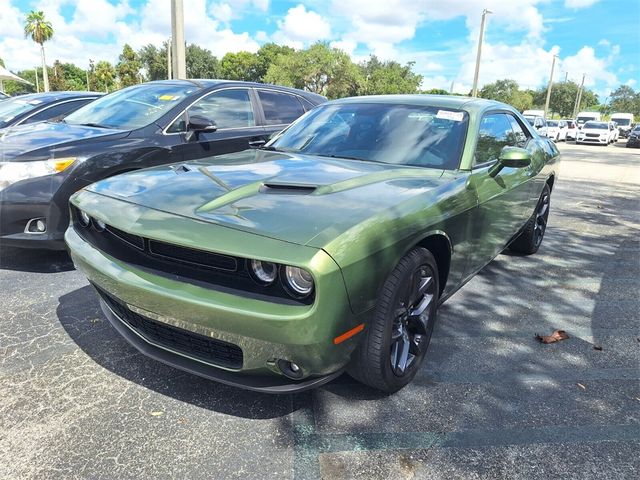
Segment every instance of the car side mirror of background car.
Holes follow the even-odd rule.
[[[190,115],[188,119],[187,128],[187,141],[189,141],[195,136],[199,133],[206,132],[214,132],[218,129],[216,123],[212,120],[203,116],[197,115]]]
[[[529,151],[523,148],[517,147],[505,146],[501,152],[498,161],[490,168],[488,172],[491,177],[495,177],[504,167],[513,168],[523,168],[529,166],[531,162],[531,155]]]

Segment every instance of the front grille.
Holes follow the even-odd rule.
[[[237,271],[237,263],[236,259],[232,257],[194,249],[182,247],[175,245],[153,240],[149,240],[149,253],[170,259],[223,270],[232,271]]]
[[[150,343],[169,349],[175,352],[184,354],[210,364],[233,369],[241,369],[243,364],[243,352],[237,345],[195,333],[157,321],[132,311],[127,305],[99,288],[94,286],[101,297],[121,321],[125,323]]]
[[[600,134],[592,133],[586,133],[586,136],[589,137],[593,138],[597,138],[601,135]]]
[[[308,305],[314,302],[314,294],[302,299],[294,298],[286,291],[281,282],[275,282],[266,286],[258,283],[251,277],[246,259],[242,258],[168,243],[128,233],[109,225],[102,231],[97,230],[93,223],[88,227],[83,227],[78,221],[78,208],[72,207],[72,225],[77,234],[88,243],[110,256],[128,264],[175,281],[185,282],[235,295],[248,296],[261,300],[291,305]]]

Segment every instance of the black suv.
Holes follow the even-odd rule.
[[[127,171],[260,147],[275,133],[281,130],[308,110],[325,101],[326,97],[303,91],[264,84],[216,80],[167,80],[136,85],[105,96],[81,108],[57,123],[46,122],[4,130],[0,135],[0,245],[64,249],[63,234],[69,222],[68,199],[72,193],[98,180]]]

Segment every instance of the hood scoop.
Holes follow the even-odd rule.
[[[307,195],[317,191],[317,186],[313,185],[303,184],[281,183],[263,183],[259,189],[260,193],[271,194]]]

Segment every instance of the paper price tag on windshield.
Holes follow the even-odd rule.
[[[442,110],[438,110],[436,117],[436,118],[441,119],[455,121],[459,122],[463,120],[464,116],[464,112],[455,112]]]
[[[158,100],[167,101],[172,101],[178,99],[178,96],[170,95],[162,95],[158,97],[160,99]]]

